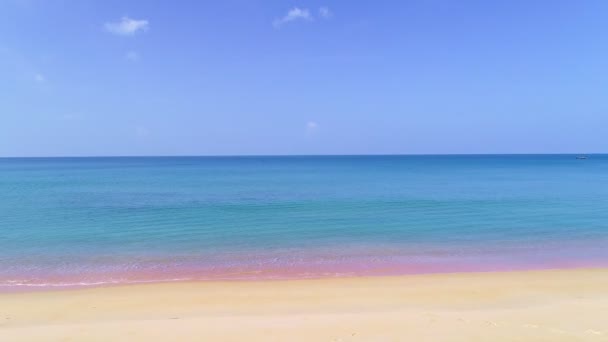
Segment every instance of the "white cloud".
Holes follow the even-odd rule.
[[[132,62],[136,62],[140,60],[140,54],[135,51],[128,51],[125,55],[125,59]]]
[[[314,121],[310,121],[306,123],[306,132],[310,134],[314,133],[319,127],[318,123]]]
[[[274,20],[273,25],[276,29],[287,23],[300,20],[308,21],[312,21],[313,17],[308,9],[302,9],[295,7],[291,9],[282,17]]]
[[[149,24],[148,20],[140,20],[132,19],[124,15],[119,22],[108,22],[104,24],[104,29],[108,32],[119,35],[126,36],[131,36],[139,31],[146,32],[149,28]]]
[[[34,80],[38,83],[42,83],[46,82],[46,77],[43,75],[39,73],[35,73],[34,76]]]
[[[318,11],[320,17],[325,18],[323,19],[328,19],[332,17],[333,15],[333,13],[328,9],[330,8],[326,7],[322,6],[324,7],[320,7]]]

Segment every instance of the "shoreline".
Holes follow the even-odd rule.
[[[334,340],[339,341],[424,339],[447,341],[541,339],[556,341],[565,340],[601,341],[608,339],[608,268],[570,269],[496,272],[416,274],[411,275],[287,280],[171,282],[56,290],[0,293],[0,340],[20,341],[72,339],[82,341],[140,341],[176,339],[189,341],[204,340]]]
[[[62,283],[15,283],[14,285],[0,284],[0,294],[11,293],[50,292],[122,287],[143,285],[193,283],[247,283],[270,282],[291,282],[298,281],[373,278],[384,278],[407,277],[441,275],[491,274],[531,272],[585,270],[604,269],[608,270],[608,266],[600,265],[575,265],[550,267],[526,268],[483,269],[444,271],[432,271],[425,272],[421,271],[408,273],[403,272],[357,273],[333,273],[326,275],[312,275],[307,277],[297,276],[291,276],[240,277],[234,275],[253,274],[262,274],[258,272],[250,272],[234,273],[225,277],[193,278],[153,279],[105,281]]]

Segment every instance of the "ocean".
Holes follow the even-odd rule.
[[[591,155],[583,161],[572,155],[423,155],[417,156],[141,157],[41,158],[0,158],[0,289],[63,287],[183,280],[246,280],[388,275],[443,272],[493,271],[608,266],[608,155]]]

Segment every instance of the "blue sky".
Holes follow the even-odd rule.
[[[115,1],[5,0],[0,3],[0,156],[176,155],[488,153],[577,153],[608,152],[608,1],[299,1]]]

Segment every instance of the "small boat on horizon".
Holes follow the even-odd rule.
[[[576,159],[588,159],[588,157],[583,155],[578,155],[580,156],[576,156]]]

